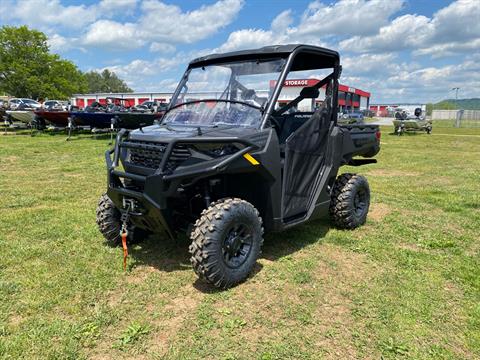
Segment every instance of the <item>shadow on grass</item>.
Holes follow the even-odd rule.
[[[189,258],[188,248],[189,242],[186,236],[180,236],[174,240],[170,239],[167,235],[161,234],[157,234],[151,236],[143,242],[131,247],[129,253],[135,260],[135,265],[146,265],[151,266],[161,271],[169,272],[191,268]]]
[[[419,133],[422,134],[422,133],[426,134],[426,132],[424,131],[419,131],[421,130],[417,131],[409,131],[402,133],[404,134],[398,135],[398,133],[393,132],[386,134],[390,136],[395,136],[401,138],[401,137],[410,136],[415,136],[419,134]]]
[[[174,240],[165,235],[155,235],[150,237],[140,244],[133,246],[129,250],[129,255],[135,259],[135,266],[140,265],[152,266],[160,271],[170,272],[181,270],[191,270],[190,257],[188,250],[190,241],[187,237],[183,235]],[[266,235],[262,251],[261,257],[271,261],[275,261],[289,255],[293,254],[307,246],[322,240],[328,232],[330,228],[329,223],[324,221],[314,221],[309,223],[290,229],[280,233],[270,233]],[[199,291],[210,294],[224,290],[218,289],[198,278],[193,285]],[[258,261],[249,277],[253,277],[262,270],[263,266]]]
[[[266,234],[261,257],[271,261],[275,261],[281,258],[292,254],[302,249],[307,246],[322,240],[326,235],[330,229],[330,225],[327,221],[321,220],[316,220],[287,230],[279,233],[270,233]]]

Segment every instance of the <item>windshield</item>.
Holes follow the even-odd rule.
[[[176,114],[182,111],[202,112],[190,118],[187,123],[213,125],[219,122],[232,123],[247,126],[258,126],[261,121],[261,115],[271,95],[271,83],[277,81],[286,61],[283,57],[274,59],[250,60],[216,64],[190,69],[182,81],[178,95],[172,99],[173,108],[166,115],[165,122],[174,122],[178,120],[172,120],[176,115],[168,115],[174,110]],[[218,120],[223,116],[227,116],[225,121]],[[184,103],[181,108],[175,107]]]
[[[168,111],[164,116],[163,121],[164,124],[179,125],[204,126],[218,126],[222,125],[231,126],[236,126],[257,127],[261,121],[261,111],[257,108],[250,105],[238,102],[232,102],[228,100],[199,100],[193,102],[185,103]]]
[[[33,100],[27,99],[23,99],[23,101],[22,99],[23,103],[28,104],[39,104],[38,102]]]

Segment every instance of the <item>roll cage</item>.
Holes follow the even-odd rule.
[[[263,114],[260,129],[264,129],[269,126],[272,115],[279,115],[296,105],[302,100],[311,96],[312,92],[329,83],[332,91],[331,102],[331,109],[338,109],[338,82],[341,72],[341,68],[339,54],[335,51],[319,47],[307,45],[293,45],[269,46],[254,50],[247,50],[221,54],[213,54],[198,58],[190,62],[185,73],[175,91],[172,97],[172,101],[167,111],[175,107],[175,102],[183,88],[188,77],[189,71],[194,68],[225,63],[230,62],[252,60],[264,60],[276,58],[280,58],[287,59],[276,83],[272,94],[266,103],[262,105]],[[275,111],[275,107],[285,81],[290,71],[298,71],[324,69],[332,68],[333,72],[312,87],[306,87],[301,91],[299,96],[288,103],[282,109]],[[337,111],[332,111],[331,120],[335,125],[337,122]]]

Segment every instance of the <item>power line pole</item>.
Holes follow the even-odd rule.
[[[456,91],[455,100],[456,119],[456,125],[455,125],[458,129],[460,126],[460,112],[458,110],[458,92],[460,88],[459,87],[455,87],[451,89]]]

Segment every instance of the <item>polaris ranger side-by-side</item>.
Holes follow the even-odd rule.
[[[340,166],[372,163],[380,148],[380,134],[378,126],[365,124],[337,125],[338,81],[342,68],[338,53],[324,48],[294,44],[205,56],[191,61],[174,94],[170,104],[160,124],[129,131],[121,130],[117,135],[115,147],[106,154],[108,173],[108,191],[101,197],[97,210],[97,223],[107,242],[120,243],[120,231],[128,241],[138,241],[150,234],[165,231],[171,238],[184,231],[191,237],[190,253],[192,266],[198,276],[220,288],[227,288],[241,282],[249,275],[260,253],[264,232],[281,231],[310,220],[329,216],[338,228],[353,229],[365,223],[369,208],[370,192],[366,177],[349,173],[336,177]],[[294,99],[278,107],[278,100],[289,76],[312,70],[329,72],[327,76],[313,85],[302,88]]]

